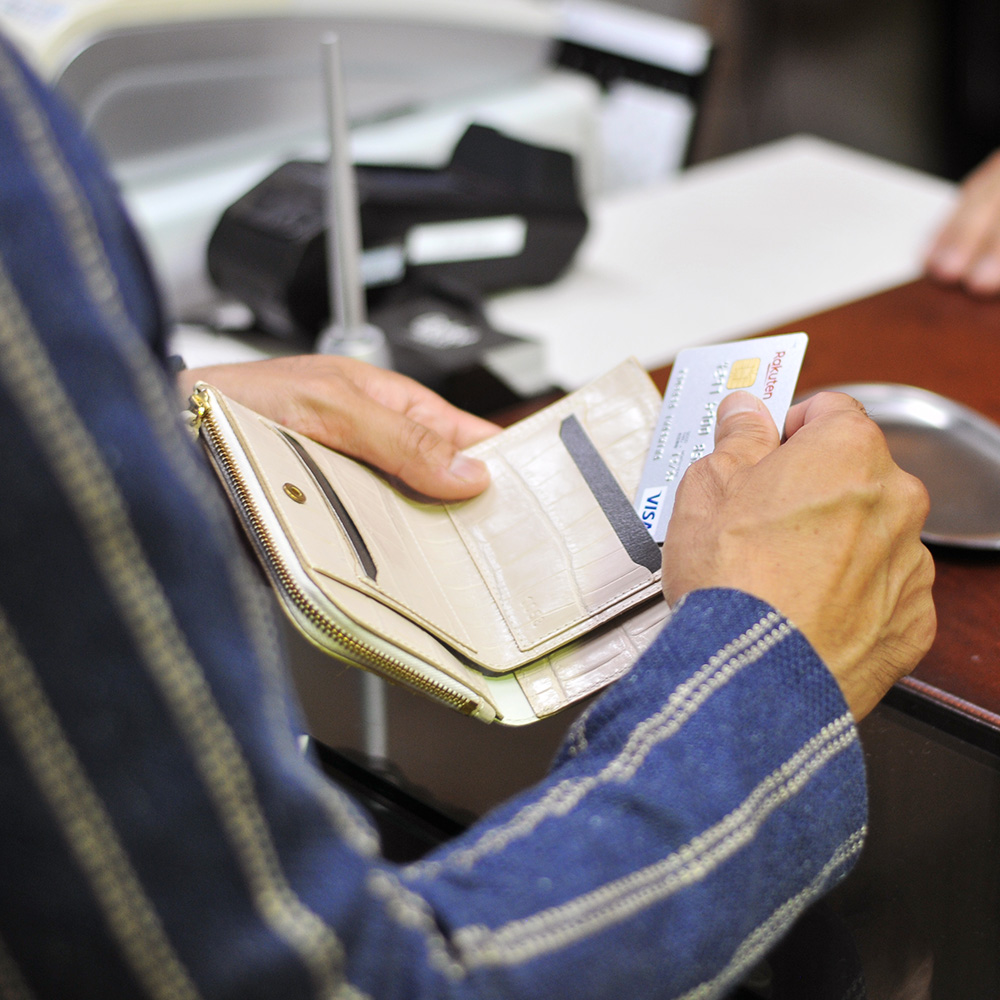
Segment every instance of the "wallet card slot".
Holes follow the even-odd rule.
[[[277,432],[293,451],[315,483],[341,526],[366,576],[373,581],[377,580],[378,570],[371,552],[353,519],[326,476],[304,447],[292,436],[277,426]]]
[[[636,520],[627,495],[637,485],[660,399],[655,387],[635,365],[628,365],[503,433],[470,448],[470,454],[487,462],[491,475],[491,487],[473,499],[446,508],[521,656],[534,658],[612,619],[658,591],[661,562],[659,549],[650,538],[644,552],[639,541],[627,547],[606,508],[625,505]],[[600,455],[600,472],[587,474],[596,464],[585,459],[588,444]],[[602,506],[595,493],[619,497]],[[564,420],[572,416],[564,433],[560,432]],[[567,436],[580,461],[573,459]],[[613,490],[604,480],[605,475],[613,481]],[[587,441],[575,448],[581,436]]]
[[[576,416],[571,414],[560,423],[560,438],[619,540],[633,562],[654,573],[660,568],[662,556],[659,547],[653,539]]]

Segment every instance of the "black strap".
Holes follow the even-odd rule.
[[[572,415],[563,420],[560,427],[560,437],[623,546],[635,563],[655,572],[661,567],[661,552],[625,494],[576,417]]]

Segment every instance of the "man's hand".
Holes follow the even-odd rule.
[[[982,163],[963,183],[955,209],[938,234],[926,256],[925,269],[931,277],[949,284],[962,284],[973,294],[985,296],[1000,294],[1000,150]]]
[[[729,586],[752,594],[776,607],[802,631],[834,674],[856,718],[868,713],[894,682],[912,670],[932,644],[937,624],[932,599],[933,559],[918,537],[930,505],[923,485],[892,462],[883,434],[854,399],[839,393],[822,393],[792,408],[787,423],[788,440],[779,447],[779,435],[763,403],[747,393],[733,393],[719,406],[715,451],[690,467],[680,486],[664,547],[664,592],[671,604],[692,589]]]
[[[221,365],[181,371],[177,386],[186,400],[196,381],[205,381],[246,406],[321,443],[373,465],[422,494],[442,500],[463,500],[482,492],[490,479],[485,465],[464,455],[460,450],[497,432],[494,424],[456,408],[425,387],[407,377],[348,358],[320,355],[306,355],[255,362]]]

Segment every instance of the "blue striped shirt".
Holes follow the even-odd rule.
[[[270,602],[241,556],[233,525],[208,471],[178,426],[163,363],[163,323],[141,246],[99,161],[71,117],[5,44],[0,50],[0,846],[0,996],[7,998],[107,998],[488,997],[715,997],[733,987],[808,905],[848,871],[861,848],[867,807],[856,728],[834,680],[800,633],[771,608],[738,591],[691,593],[638,665],[575,724],[548,777],[424,859],[406,867],[387,863],[368,819],[297,752],[298,710],[290,693]]]

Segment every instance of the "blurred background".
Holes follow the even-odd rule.
[[[634,5],[700,23],[709,29],[717,45],[715,65],[693,158],[696,162],[797,132],[808,132],[908,165],[954,179],[960,178],[1000,142],[1000,5],[974,0],[716,0],[628,0]]]

